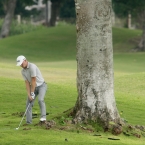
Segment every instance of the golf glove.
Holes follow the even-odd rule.
[[[34,100],[35,96],[34,92],[31,92],[31,96]]]

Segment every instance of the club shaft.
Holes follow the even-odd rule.
[[[18,127],[19,128],[24,118],[24,116],[25,116],[30,105],[30,103],[29,103],[23,116]]]

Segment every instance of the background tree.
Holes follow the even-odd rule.
[[[14,14],[16,6],[17,5],[19,6],[23,4],[31,4],[32,2],[32,0],[23,0],[23,3],[19,2],[21,1],[13,0],[1,0],[0,3],[1,5],[2,3],[3,9],[5,11],[2,11],[2,8],[1,10],[2,12],[5,12],[5,16],[2,26],[0,36],[0,38],[4,38],[8,36],[10,31],[10,28]]]
[[[143,30],[142,37],[137,47],[138,50],[141,51],[145,51],[145,1],[143,0],[137,1],[139,0],[113,0],[113,7],[116,15],[118,15],[120,17],[124,16],[127,17],[128,13],[131,13],[132,16],[136,18],[136,22],[137,24],[138,20],[140,20],[139,23],[141,24],[139,24],[141,29]]]
[[[126,17],[130,11],[131,13],[134,17],[137,16],[137,12],[138,14],[141,10],[142,11],[143,8],[145,4],[144,5],[144,0],[140,0],[140,2],[137,1],[139,0],[133,0],[135,1],[129,0],[112,0],[113,6],[113,8],[117,16],[122,17]]]
[[[74,0],[64,0],[61,6],[60,11],[60,17],[63,18],[76,18],[75,9],[75,5]]]
[[[24,1],[18,0],[16,4],[15,13],[15,15],[19,14],[20,15],[23,17],[30,17],[30,15],[32,15],[36,14],[36,11],[29,11],[25,9],[26,6],[34,4],[33,0],[22,0]]]
[[[4,0],[6,1],[3,0],[3,5],[5,9],[6,14],[5,17],[2,27],[0,35],[0,38],[4,38],[8,36],[9,35],[10,27],[14,13],[15,8],[16,4],[16,1],[18,0]]]
[[[111,0],[75,0],[76,9],[76,13],[77,21],[76,19],[77,41],[77,83],[78,97],[73,111],[74,117],[74,122],[78,123],[79,122],[86,122],[90,120],[94,121],[101,124],[105,128],[109,128],[109,122],[111,121],[117,124],[120,122],[120,117],[117,110],[116,105],[114,94],[113,68],[113,60],[112,37],[112,32],[111,17],[112,5]]]
[[[51,13],[50,24],[48,25],[52,26],[55,26],[57,18],[59,15],[61,5],[64,0],[51,0],[52,4],[51,5]]]
[[[2,1],[0,1],[0,15],[2,18],[5,14]]]

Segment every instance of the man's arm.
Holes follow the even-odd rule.
[[[31,92],[34,92],[35,91],[36,83],[36,77],[31,77]]]
[[[29,100],[32,101],[33,99],[31,98],[30,89],[31,91],[30,84],[26,79],[25,82],[27,93]]]

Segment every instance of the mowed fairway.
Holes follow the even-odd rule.
[[[31,130],[24,130],[26,126],[21,126],[19,130],[14,130],[18,126],[22,117],[15,114],[25,111],[26,93],[23,79],[20,73],[21,68],[16,66],[16,57],[19,55],[25,55],[28,60],[37,64],[41,71],[48,85],[48,91],[45,99],[48,115],[46,120],[50,120],[55,116],[62,114],[66,110],[74,106],[77,98],[76,77],[77,68],[76,65],[76,37],[75,26],[71,25],[64,25],[53,28],[44,28],[37,31],[0,40],[0,107],[0,145],[33,145],[31,144],[40,145],[51,145],[55,144],[62,145],[66,144],[83,145],[91,144],[106,145],[144,145],[145,141],[145,137],[138,138],[133,136],[126,136],[122,134],[118,136],[115,136],[109,133],[99,132],[100,136],[93,136],[97,133],[87,132],[88,133],[82,131],[78,132],[75,130],[65,131],[54,128],[49,130],[34,125],[39,122],[39,115],[40,113],[37,101],[37,99],[33,108],[33,112],[38,114],[38,118],[33,118],[33,124],[29,126]],[[141,31],[116,28],[113,29],[114,59],[114,91],[118,109],[121,117],[128,121],[129,124],[136,125],[145,125],[145,53],[132,53],[128,51],[134,46],[130,41],[131,39],[139,37],[141,35]],[[121,140],[108,140],[108,137],[113,137]],[[26,122],[24,118],[22,125]]]

